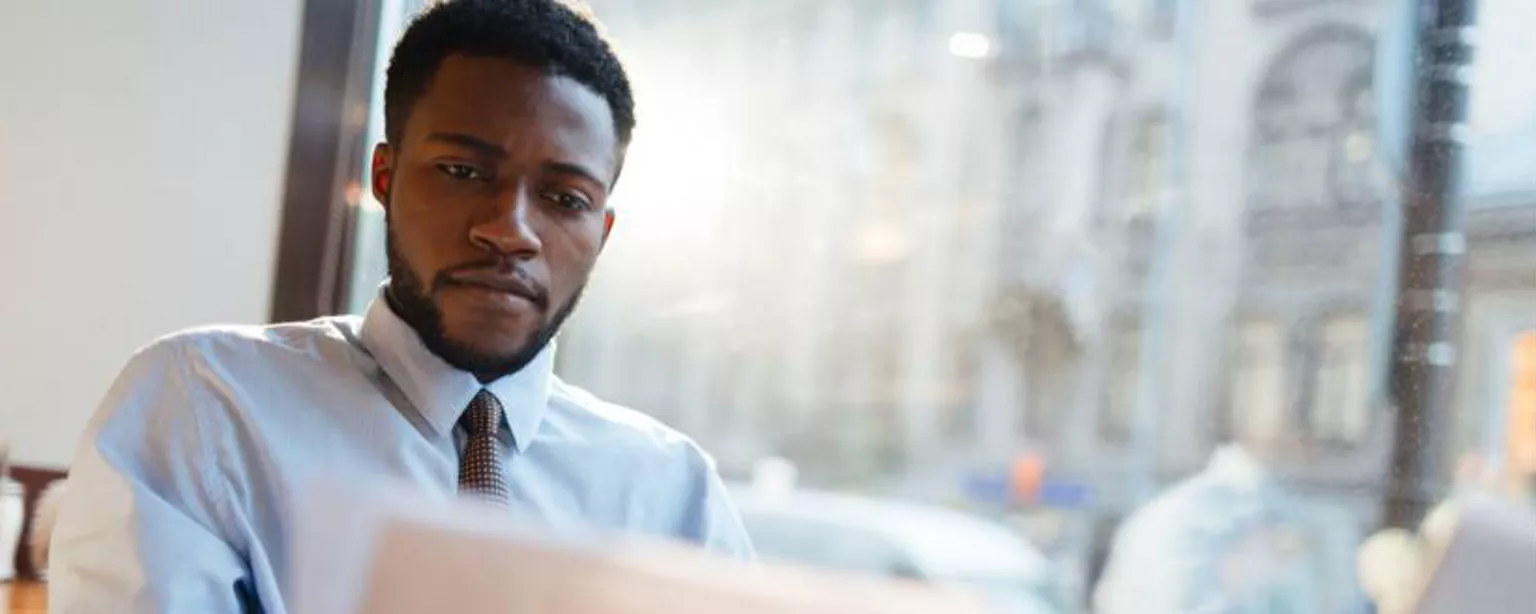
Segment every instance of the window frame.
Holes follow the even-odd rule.
[[[380,19],[387,3],[353,2],[346,0],[305,0],[304,11],[278,241],[269,314],[271,322],[300,321],[349,311],[357,207],[362,197],[368,114],[357,110],[369,108],[374,83]]]

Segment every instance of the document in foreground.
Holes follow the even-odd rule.
[[[295,544],[294,611],[298,614],[420,614],[443,611],[464,614],[791,614],[984,614],[981,602],[970,594],[919,585],[725,560],[686,547],[511,520],[506,514],[443,501],[423,502],[418,494],[382,489],[364,492],[328,485],[307,502]]]

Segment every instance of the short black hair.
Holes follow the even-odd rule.
[[[626,72],[590,9],[567,0],[447,0],[436,3],[413,19],[394,49],[386,74],[385,101],[385,137],[390,143],[399,144],[414,104],[422,97],[444,59],[454,54],[508,59],[524,63],[546,73],[568,77],[595,91],[607,101],[621,145],[629,142],[635,123],[633,96]]]

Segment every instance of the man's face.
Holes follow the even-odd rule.
[[[374,153],[372,189],[387,210],[391,304],[419,332],[429,349],[457,367],[488,380],[518,370],[543,348],[575,305],[612,226],[607,197],[623,160],[609,106],[601,96],[570,78],[548,75],[510,60],[452,56],[443,61],[429,87],[414,106],[399,143],[378,145]]]

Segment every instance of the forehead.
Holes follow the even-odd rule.
[[[602,155],[609,167],[617,155],[619,147],[612,114],[605,99],[591,89],[569,77],[547,74],[535,68],[513,60],[453,55],[444,59],[427,88],[412,110],[405,135],[407,141],[424,138],[430,134],[446,132],[466,133],[500,144],[512,151],[531,147],[573,154]]]

